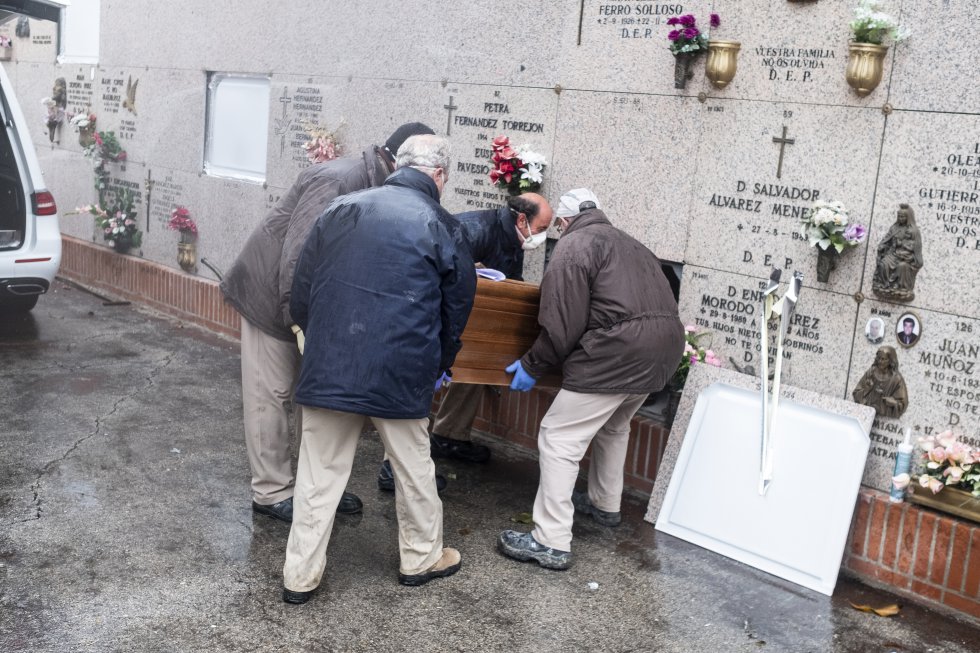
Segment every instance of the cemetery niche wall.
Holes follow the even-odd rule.
[[[320,4],[305,0],[278,7],[252,1],[241,2],[231,22],[221,6],[176,0],[163,11],[147,11],[149,2],[103,3],[99,65],[58,63],[54,27],[39,20],[17,34],[13,22],[0,28],[16,42],[14,61],[5,63],[25,107],[51,95],[54,80],[66,80],[66,111],[95,113],[99,130],[112,130],[129,154],[125,165],[110,165],[110,184],[131,191],[144,238],[140,258],[176,269],[174,233],[162,228],[174,206],[187,206],[199,222],[198,254],[219,270],[228,268],[250,232],[309,163],[303,148],[311,126],[333,131],[348,154],[382,141],[403,121],[421,120],[451,139],[455,159],[442,203],[453,212],[496,206],[506,198],[488,179],[490,146],[498,134],[533,147],[549,160],[542,192],[553,200],[570,187],[586,186],[597,192],[612,222],[641,240],[663,259],[683,265],[679,310],[685,322],[711,332],[711,347],[731,367],[751,374],[760,371],[759,317],[763,287],[773,266],[805,273],[803,297],[787,334],[783,370],[785,384],[850,399],[882,346],[892,346],[908,399],[905,410],[876,416],[864,484],[886,491],[903,429],[920,436],[951,428],[967,443],[980,447],[980,92],[972,62],[979,0],[928,3],[888,0],[883,8],[914,29],[911,38],[888,49],[879,86],[862,97],[846,81],[854,2],[547,0],[526,7],[480,3],[406,3],[387,0],[332,4],[330,39],[321,38]],[[264,183],[203,174],[209,71],[269,75],[268,125],[257,135],[267,147]],[[713,12],[721,19],[708,36],[738,42],[737,73],[720,89],[705,77],[705,57],[697,57],[684,88],[675,88],[675,60],[669,49],[670,17],[691,14],[706,27]],[[41,115],[31,126],[46,178],[62,208],[92,203],[90,166],[67,123],[52,141]],[[867,232],[862,243],[836,256],[826,281],[817,281],[820,258],[803,233],[803,223],[817,201],[839,202]],[[63,232],[79,241],[95,242],[92,223],[83,216],[64,216]],[[541,279],[543,251],[527,256],[526,279]],[[197,280],[215,280],[212,269],[198,265]],[[900,337],[911,314],[914,339]]]

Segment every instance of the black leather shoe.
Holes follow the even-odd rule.
[[[441,436],[433,433],[430,437],[430,450],[433,458],[447,458],[474,463],[486,463],[492,454],[488,447],[468,441],[457,440]]]
[[[573,491],[572,500],[575,511],[590,516],[593,520],[601,525],[609,527],[617,527],[621,522],[621,513],[605,511],[599,509],[592,504],[587,492],[583,492]]]
[[[339,514],[356,514],[362,512],[363,506],[362,501],[354,494],[345,491],[343,494],[336,511]]]
[[[284,602],[292,604],[303,604],[308,601],[316,590],[316,588],[313,590],[302,592],[294,591],[284,588],[282,597]]]
[[[395,492],[395,486],[394,475],[389,461],[385,460],[380,467],[377,480],[379,490],[387,492]],[[448,483],[445,477],[439,474],[435,475],[437,494],[441,494],[446,487]]]
[[[256,503],[253,499],[252,506],[253,512],[269,516],[275,519],[288,523],[292,523],[293,513],[293,497],[288,498],[275,504],[267,505],[263,505]]]

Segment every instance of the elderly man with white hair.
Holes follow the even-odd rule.
[[[318,220],[300,256],[294,276],[290,304],[291,317],[305,334],[305,349],[295,400],[302,408],[303,428],[294,498],[294,514],[286,551],[283,601],[304,604],[320,584],[335,511],[349,478],[361,429],[369,418],[378,430],[394,470],[400,558],[399,583],[416,586],[455,573],[461,564],[459,551],[443,547],[443,512],[429,450],[428,419],[437,380],[444,379],[462,345],[460,338],[472,307],[476,284],[474,265],[460,225],[439,203],[450,165],[448,142],[439,136],[411,136],[398,151],[395,170],[382,186],[337,198]]]
[[[549,368],[562,371],[562,387],[542,421],[539,432],[540,480],[533,510],[534,529],[529,533],[506,530],[497,538],[500,551],[520,561],[535,561],[544,568],[561,570],[570,567],[573,514],[577,510],[605,526],[619,525],[624,466],[632,417],[650,393],[661,390],[676,370],[686,342],[675,299],[657,257],[641,243],[612,225],[600,208],[597,197],[587,189],[575,189],[562,196],[556,215],[562,222],[562,233],[543,277],[538,321],[542,331],[528,352],[506,369],[515,376],[510,388],[527,392]],[[594,448],[587,493],[574,493],[579,464],[591,442]]]

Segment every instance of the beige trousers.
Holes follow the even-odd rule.
[[[394,471],[396,511],[399,535],[400,571],[404,574],[419,574],[432,566],[441,558],[443,543],[443,508],[436,489],[434,464],[431,459],[427,426],[428,418],[412,419],[384,419],[302,405],[303,427],[293,506],[293,520],[287,544],[283,574],[285,588],[295,591],[310,591],[320,584],[326,562],[326,551],[338,504],[349,479],[357,445],[365,420],[370,418],[380,434]]]
[[[296,343],[275,339],[242,318],[241,323],[241,365],[245,442],[252,474],[253,501],[261,505],[270,505],[293,496],[294,477],[291,467],[289,450],[291,435],[289,427],[288,413],[298,375],[301,358]],[[296,432],[302,430],[300,412],[295,410]]]
[[[540,480],[533,510],[534,529],[532,533],[535,540],[544,545],[562,551],[570,551],[574,510],[571,498],[579,470],[579,464],[592,442],[593,451],[589,474],[589,496],[594,506],[605,511],[616,512],[620,510],[624,470],[631,420],[646,398],[647,394],[586,394],[561,389],[542,421],[539,432]]]
[[[478,410],[485,386],[480,384],[473,384],[451,383],[445,393],[441,403],[432,423],[432,432],[437,435],[455,440],[468,441],[472,439],[471,430]]]

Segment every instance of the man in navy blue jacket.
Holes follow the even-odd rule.
[[[545,198],[537,193],[526,193],[509,199],[506,205],[498,208],[466,212],[454,215],[462,227],[474,262],[503,273],[509,279],[523,281],[524,252],[535,249],[543,244],[552,221],[553,211]],[[446,390],[432,424],[431,451],[432,458],[448,458],[475,463],[484,463],[490,459],[490,448],[472,441],[471,431],[486,385],[453,383]],[[381,464],[377,481],[379,489],[390,492],[395,490],[394,476],[388,460]]]
[[[334,514],[349,477],[359,436],[366,418],[370,418],[380,434],[395,473],[400,559],[399,582],[417,586],[460,569],[460,552],[443,546],[442,511],[429,450],[427,422],[436,382],[453,364],[475,295],[474,266],[459,223],[438,204],[449,170],[448,141],[438,136],[416,136],[407,140],[396,157],[397,169],[382,186],[337,198],[318,220],[302,252],[294,276],[290,305],[291,318],[305,332],[305,349],[295,401],[302,406],[303,428],[294,498],[294,511],[284,567],[284,601],[304,604],[321,582]]]

